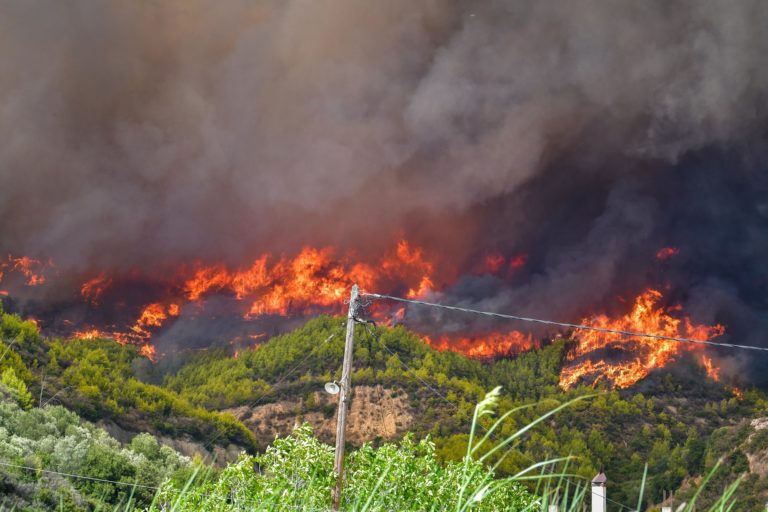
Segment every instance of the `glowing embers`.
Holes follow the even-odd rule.
[[[656,258],[659,260],[666,260],[671,258],[679,254],[679,249],[675,247],[662,247],[656,254]]]
[[[655,338],[627,336],[621,334],[577,329],[573,334],[576,344],[568,356],[560,377],[560,385],[566,389],[582,381],[589,382],[605,381],[614,386],[622,388],[630,386],[647,376],[653,369],[663,367],[686,350],[702,350],[703,346]],[[724,326],[694,325],[688,316],[679,317],[680,307],[665,308],[660,303],[663,297],[660,291],[649,289],[637,297],[630,312],[618,318],[612,319],[604,315],[600,315],[582,320],[581,324],[600,328],[653,334],[663,336],[708,340],[723,333]]]

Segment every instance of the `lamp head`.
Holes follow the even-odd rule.
[[[334,395],[338,394],[340,392],[340,388],[338,384],[334,381],[335,382],[331,382],[325,383],[324,387],[325,391],[329,394]]]

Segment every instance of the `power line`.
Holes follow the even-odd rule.
[[[361,292],[361,295],[377,299],[383,299],[467,313],[527,322],[558,326],[573,329],[588,330],[634,337],[642,337],[670,341],[749,350],[762,351],[768,352],[768,347],[735,344],[661,335],[657,334],[606,328],[541,319],[472,309],[429,302],[381,294]]]
[[[55,470],[44,469],[27,466],[8,463],[0,461],[0,466],[10,467],[49,474],[59,475],[68,477],[113,484],[144,488],[158,491],[160,487],[134,483],[117,481],[101,478],[69,473],[54,471]]]
[[[440,398],[455,410],[459,410],[458,406],[433,387],[404,362],[382,341],[380,336],[376,335],[369,325],[366,326],[369,335],[376,339],[380,344],[390,355],[395,356],[402,367],[408,371],[428,389],[434,394]],[[612,499],[605,497],[606,500],[618,506],[623,509],[634,511],[634,509]],[[537,463],[531,457],[522,452],[519,452],[521,456],[525,458],[533,464]],[[566,478],[565,480],[575,486],[580,485]],[[494,441],[498,442],[496,435],[491,433],[491,437]],[[478,425],[485,430],[485,428],[482,424],[478,423]],[[593,490],[591,493],[597,495]]]
[[[61,472],[53,470],[9,463],[0,461],[0,466],[25,470],[37,473],[42,473],[63,476],[70,478],[86,480],[125,486],[142,488],[152,490],[156,492],[161,491],[161,487],[142,484],[119,481],[85,475],[71,473]],[[216,496],[209,493],[203,493],[194,491],[189,489],[183,492],[203,498],[212,498]],[[258,501],[251,499],[242,499],[243,502],[253,504],[259,504]],[[216,498],[225,499],[222,496]],[[172,491],[176,491],[174,488]]]

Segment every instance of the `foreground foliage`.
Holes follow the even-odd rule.
[[[0,377],[5,395],[19,411],[37,414],[35,406],[60,403],[90,421],[109,420],[129,436],[144,431],[184,441],[189,453],[199,452],[206,457],[211,442],[256,454],[272,440],[257,441],[240,421],[215,409],[285,400],[297,401],[296,418],[318,410],[331,422],[333,408],[313,401],[322,384],[339,376],[342,351],[342,320],[323,316],[292,332],[272,339],[257,349],[241,351],[236,359],[222,350],[200,355],[168,374],[162,384],[158,368],[132,348],[107,340],[49,340],[42,338],[34,324],[4,313],[0,318]],[[698,498],[701,506],[715,503],[724,484],[740,479],[735,510],[753,510],[768,499],[768,437],[750,419],[768,416],[765,394],[757,390],[747,390],[737,399],[728,387],[710,380],[694,360],[682,360],[667,370],[655,372],[637,386],[626,391],[603,390],[593,401],[577,403],[560,412],[556,421],[540,422],[502,457],[497,453],[488,459],[499,477],[514,475],[531,464],[558,455],[573,457],[568,471],[588,480],[603,466],[609,471],[609,495],[616,501],[635,508],[640,487],[644,487],[643,504],[659,503],[665,490],[677,490],[682,500],[698,492],[698,484],[720,460],[726,461]],[[501,385],[505,392],[497,398],[500,414],[528,403],[534,405],[516,412],[496,432],[502,440],[546,412],[593,390],[583,387],[565,391],[558,387],[558,373],[569,344],[563,339],[517,357],[489,362],[474,361],[455,353],[435,351],[411,333],[400,328],[357,331],[355,384],[382,385],[405,397],[414,421],[405,428],[418,440],[430,435],[436,460],[446,464],[464,461],[469,442],[474,404],[483,398],[485,390]],[[136,469],[114,470],[118,478],[131,478]],[[18,489],[13,483],[6,494],[35,496]],[[487,429],[493,421],[480,417],[478,424]],[[126,494],[112,493],[107,501],[124,498]],[[490,439],[483,450],[491,450],[498,441]],[[197,476],[196,484],[212,483]],[[13,435],[24,438],[23,430]],[[647,480],[642,478],[647,463]],[[382,447],[378,441],[370,449]]]
[[[26,511],[112,509],[116,504],[148,506],[155,494],[154,488],[170,478],[184,479],[191,469],[190,460],[160,443],[150,434],[138,434],[128,445],[122,445],[103,430],[83,421],[75,413],[55,404],[24,411],[18,400],[17,394],[0,384],[0,494],[17,509]],[[73,479],[57,473],[84,475],[93,479]]]
[[[609,492],[613,500],[635,507],[646,463],[649,467],[644,496],[646,503],[658,503],[666,492],[702,479],[722,456],[730,456],[725,446],[709,439],[718,429],[732,427],[749,418],[768,416],[768,402],[762,391],[747,389],[739,399],[725,385],[712,381],[693,358],[684,358],[670,368],[652,373],[646,380],[629,390],[610,390],[597,386],[601,394],[591,401],[578,403],[562,411],[555,422],[540,423],[501,461],[498,470],[500,475],[513,475],[535,462],[557,454],[574,456],[569,470],[588,480],[604,467],[609,473]],[[501,385],[500,412],[535,402],[536,406],[516,412],[499,430],[500,438],[509,435],[547,411],[574,398],[596,390],[584,386],[565,391],[558,386],[560,369],[569,345],[562,339],[512,358],[487,362],[469,359],[459,354],[434,350],[403,327],[376,329],[373,333],[362,327],[356,331],[355,370],[352,379],[355,385],[383,385],[407,395],[414,421],[408,428],[418,438],[430,435],[441,461],[459,461],[465,455],[473,408],[487,390]],[[249,403],[238,390],[257,389],[260,404],[285,400],[300,402],[297,417],[313,412],[326,413],[325,406],[314,401],[314,394],[325,382],[341,377],[339,364],[343,349],[343,322],[338,318],[320,317],[292,332],[275,338],[253,350],[240,351],[236,359],[222,350],[200,355],[165,380],[167,386],[192,402],[222,409]],[[768,474],[750,476],[740,490],[739,498],[744,504],[733,510],[745,510],[768,499]],[[298,366],[294,376],[276,386],[266,386]],[[708,491],[701,497],[702,503],[711,504],[716,496]],[[729,472],[729,477],[717,476],[732,481],[740,472]],[[325,340],[335,332],[338,342]],[[742,461],[747,454],[733,456]]]
[[[427,440],[416,442],[409,436],[397,444],[385,444],[376,448],[368,444],[349,454],[346,464],[347,480],[342,509],[350,510],[461,510],[469,504],[473,510],[484,511],[508,510],[515,511],[531,510],[538,501],[525,488],[511,480],[493,480],[493,473],[479,462],[441,464],[436,457],[434,444]],[[312,434],[311,428],[305,425],[296,429],[292,435],[275,441],[262,456],[245,456],[225,469],[217,480],[194,485],[193,491],[182,492],[178,486],[168,485],[161,491],[153,509],[159,511],[170,507],[179,511],[268,510],[328,510],[331,505],[331,490],[335,484],[333,469],[333,448],[320,442]],[[462,497],[458,491],[464,487],[468,492]]]
[[[32,406],[32,397],[39,397],[38,401],[62,403],[90,421],[110,420],[126,430],[136,432],[147,431],[175,436],[186,435],[202,441],[214,438],[222,445],[233,443],[242,448],[255,449],[257,443],[252,433],[231,415],[209,410],[194,404],[174,391],[147,381],[154,370],[153,363],[141,355],[136,347],[121,345],[109,339],[84,340],[75,338],[70,340],[43,339],[34,323],[21,320],[18,316],[4,313],[0,310],[0,379],[8,388],[17,389],[17,380],[25,383],[31,393],[24,407]]]

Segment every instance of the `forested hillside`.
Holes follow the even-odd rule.
[[[151,375],[153,364],[134,347],[121,345],[112,340],[48,339],[41,337],[34,323],[22,320],[14,315],[2,314],[0,352],[5,354],[0,363],[0,371],[10,368],[31,390],[30,403],[35,405],[48,404],[62,404],[89,420],[104,422],[134,434],[144,431],[202,442],[215,437],[221,450],[231,442],[239,448],[255,449],[255,438],[244,426],[229,415],[210,411],[194,405],[166,388],[146,382]]]
[[[393,440],[407,434],[432,440],[437,462],[460,461],[465,454],[474,406],[491,389],[501,385],[498,414],[519,407],[503,424],[483,450],[573,398],[589,395],[535,426],[503,458],[491,457],[499,475],[512,475],[538,461],[571,455],[567,471],[588,480],[605,467],[611,499],[630,505],[637,501],[645,463],[649,464],[644,501],[658,504],[665,490],[677,490],[680,500],[693,493],[701,479],[721,458],[728,462],[717,472],[718,485],[745,476],[736,510],[751,510],[766,497],[768,458],[765,422],[752,420],[768,416],[768,401],[760,390],[745,390],[738,399],[729,387],[711,380],[695,360],[685,358],[667,369],[656,371],[636,387],[623,391],[579,387],[565,391],[557,385],[559,368],[570,343],[563,338],[514,358],[482,362],[453,353],[434,350],[403,328],[358,328],[357,332],[353,384],[362,388],[380,387],[396,398],[408,423],[397,426]],[[220,464],[241,450],[254,454],[262,451],[269,441],[260,440],[238,419],[222,411],[245,411],[259,416],[271,437],[289,434],[293,425],[308,420],[319,432],[324,424],[335,425],[333,401],[322,393],[322,383],[339,378],[343,343],[342,319],[322,316],[294,331],[235,355],[222,350],[198,354],[162,379],[154,365],[131,348],[108,340],[48,340],[41,337],[33,324],[4,313],[0,364],[6,396],[6,417],[16,422],[0,431],[31,439],[23,452],[2,455],[4,459],[38,467],[89,471],[84,461],[100,450],[111,450],[111,475],[117,479],[147,478],[156,483],[164,477],[146,477],[134,453],[143,443],[158,447],[153,437],[132,437],[144,430],[166,441],[181,440],[188,456],[198,453],[210,464],[215,446],[219,446]],[[67,439],[75,433],[66,425],[80,425],[83,421],[55,404],[59,404],[89,420],[115,426],[128,444],[122,449],[117,441],[98,441],[107,448],[85,448],[86,459],[41,455],[44,437]],[[281,423],[269,415],[280,403],[292,403],[289,423]],[[176,454],[172,460],[159,465],[168,475],[191,464]],[[108,439],[102,431],[85,426],[93,439]],[[22,478],[19,473],[6,468],[8,483]],[[713,501],[723,489],[716,487],[702,499]],[[352,400],[351,410],[362,407],[364,393]],[[14,483],[7,492],[28,499]],[[493,417],[480,418],[480,428],[488,428]],[[103,499],[112,502],[126,497],[115,494]],[[88,500],[71,492],[73,503]],[[65,458],[68,464],[83,464],[78,468],[60,465]],[[385,440],[371,436],[375,447]]]
[[[656,371],[637,387],[624,391],[578,387],[564,392],[558,385],[559,370],[568,341],[562,339],[518,357],[488,362],[473,360],[452,352],[434,350],[402,327],[371,329],[358,326],[353,379],[354,385],[381,385],[407,395],[414,422],[407,429],[419,436],[431,435],[443,460],[457,460],[464,454],[473,406],[487,390],[500,385],[503,390],[500,410],[534,404],[515,413],[498,434],[501,438],[570,399],[588,394],[596,396],[566,408],[544,424],[538,426],[498,467],[504,474],[512,474],[539,460],[558,455],[574,455],[570,470],[585,478],[591,478],[603,467],[610,476],[609,491],[615,500],[629,504],[636,500],[645,462],[649,464],[646,495],[650,501],[661,501],[664,490],[677,490],[686,480],[706,473],[723,454],[736,447],[709,440],[716,430],[738,424],[741,419],[768,415],[768,402],[762,392],[750,389],[737,399],[730,388],[708,378],[705,371],[695,360],[685,358],[666,370]],[[237,389],[259,388],[257,404],[299,397],[295,418],[301,419],[327,407],[313,399],[323,383],[340,377],[342,321],[338,318],[322,317],[291,333],[274,339],[254,350],[240,352],[236,358],[219,351],[202,355],[166,379],[166,386],[197,404],[220,408],[251,404]],[[763,496],[768,480],[759,475],[751,475],[751,494]],[[265,387],[293,369],[292,377],[271,388]],[[335,331],[337,337],[324,342]],[[330,423],[336,419],[325,414]]]

